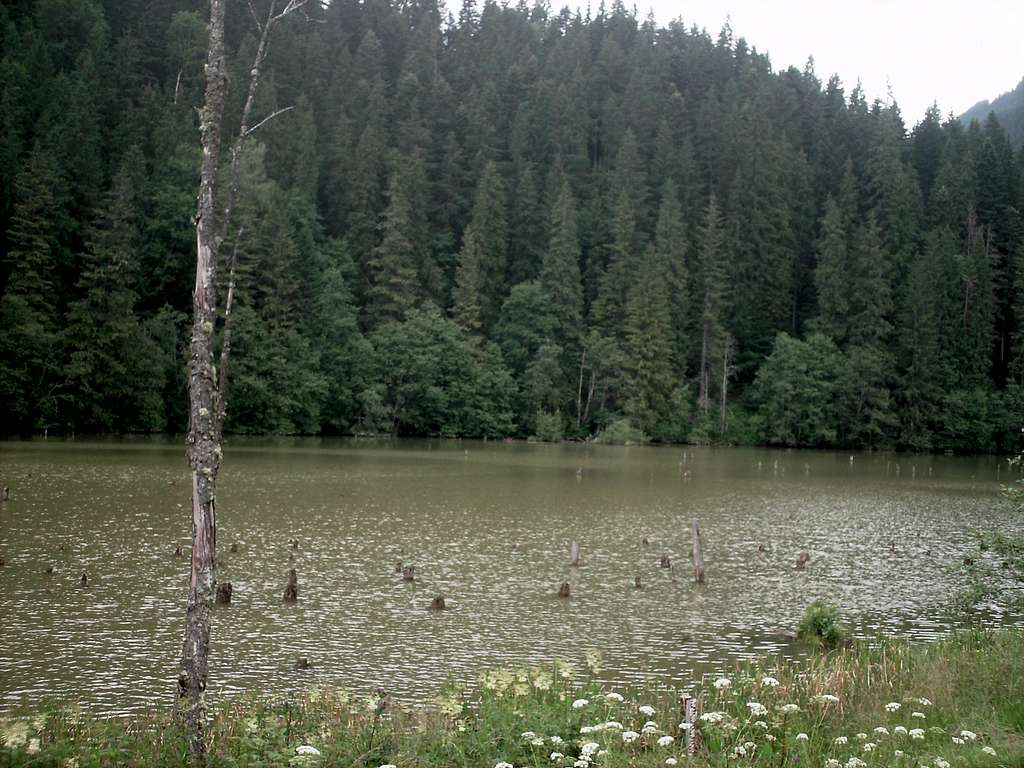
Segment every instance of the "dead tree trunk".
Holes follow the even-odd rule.
[[[698,521],[694,519],[692,528],[693,536],[693,545],[692,556],[695,582],[703,584],[705,579],[705,571],[704,560],[702,550],[702,540],[700,528]]]
[[[252,12],[261,37],[249,75],[249,86],[238,135],[231,151],[232,172],[219,221],[215,207],[215,189],[220,166],[222,123],[227,85],[224,44],[225,0],[210,0],[205,97],[200,117],[202,160],[195,225],[197,249],[196,275],[193,296],[193,323],[188,376],[189,394],[189,425],[187,451],[192,474],[192,559],[185,632],[177,684],[177,713],[189,736],[192,759],[198,763],[204,761],[205,692],[207,688],[211,614],[216,592],[216,485],[222,455],[221,438],[226,405],[227,367],[230,350],[230,303],[233,297],[234,264],[232,260],[228,307],[225,313],[225,336],[220,355],[220,379],[214,361],[214,332],[217,318],[216,277],[220,246],[224,239],[238,187],[239,160],[246,139],[259,127],[290,108],[279,110],[251,126],[251,115],[272,25],[305,4],[308,0],[289,0],[279,12],[276,0],[271,0],[266,20],[262,24]]]

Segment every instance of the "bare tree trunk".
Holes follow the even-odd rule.
[[[227,84],[224,51],[224,0],[210,0],[209,44],[206,71],[205,103],[200,113],[202,160],[196,220],[197,260],[193,304],[193,330],[190,348],[188,457],[192,472],[192,533],[191,578],[186,613],[186,625],[178,679],[178,714],[189,735],[191,755],[198,763],[205,754],[204,735],[211,613],[216,587],[216,525],[215,492],[221,454],[215,369],[213,362],[213,338],[216,315],[215,277],[220,240],[217,234],[214,193],[221,148],[221,125]]]
[[[581,428],[583,421],[583,412],[582,395],[584,375],[586,359],[586,351],[585,347],[581,353],[581,358],[579,368],[579,375],[577,397],[576,405],[577,411],[577,428]]]
[[[723,356],[721,388],[720,393],[720,435],[724,436],[727,424],[727,402],[728,382],[730,374],[730,360],[733,344],[732,337],[727,335],[724,343]]]
[[[702,334],[701,355],[699,373],[699,389],[698,404],[703,413],[707,413],[709,405],[709,364],[708,360],[710,351],[709,348],[709,331],[708,322],[705,318],[703,325]]]

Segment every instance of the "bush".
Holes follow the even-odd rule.
[[[595,442],[606,444],[626,445],[647,442],[648,438],[643,431],[637,428],[627,418],[620,418],[614,420],[600,433],[595,438]]]
[[[808,606],[798,626],[798,637],[806,642],[827,647],[833,647],[839,644],[845,638],[845,632],[839,620],[838,608],[816,600]]]
[[[564,424],[561,412],[557,410],[552,413],[540,411],[536,414],[535,421],[534,439],[544,442],[559,442],[562,440],[564,431]]]

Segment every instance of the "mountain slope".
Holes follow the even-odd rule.
[[[991,102],[987,100],[980,101],[960,116],[961,123],[968,124],[973,120],[984,121],[990,112],[995,112],[998,119],[1007,132],[1012,143],[1018,147],[1024,145],[1024,78],[1015,89],[1001,95]]]

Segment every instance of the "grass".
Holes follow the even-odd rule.
[[[889,641],[874,645],[858,643],[800,662],[770,660],[737,668],[723,678],[701,681],[694,691],[702,702],[701,748],[693,758],[687,755],[676,692],[666,690],[610,691],[595,681],[600,657],[588,653],[588,669],[574,670],[568,664],[488,673],[471,692],[448,687],[429,708],[410,712],[396,710],[383,690],[358,698],[342,690],[313,689],[293,700],[275,702],[253,697],[234,701],[218,709],[208,734],[211,766],[367,766],[493,768],[501,763],[536,768],[617,768],[673,765],[778,768],[862,768],[862,764],[908,768],[1024,766],[1024,635],[1018,630],[967,633],[925,646]],[[127,720],[97,720],[66,706],[0,722],[0,766],[185,766],[184,743],[167,713]]]

